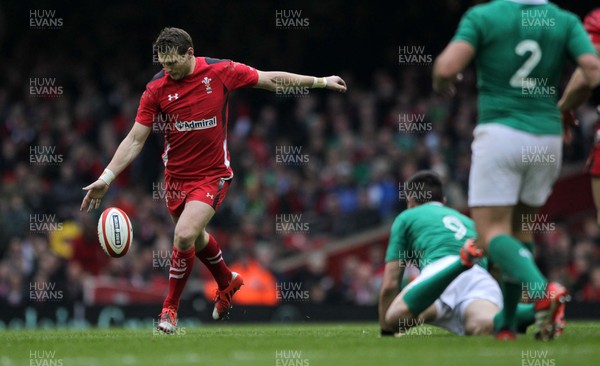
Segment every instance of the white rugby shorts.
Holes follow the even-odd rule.
[[[477,126],[474,131],[474,140],[472,144],[472,157],[469,181],[468,203],[470,207],[495,206],[512,206],[520,202],[533,207],[543,206],[552,191],[552,187],[560,173],[562,157],[562,137],[555,135],[536,135],[525,132],[500,124],[490,123]]]
[[[453,281],[449,285],[434,303],[436,310],[436,319],[427,323],[448,330],[459,335],[465,335],[464,313],[467,307],[475,300],[488,300],[502,309],[503,305],[503,299],[501,290],[496,280],[486,270],[476,265],[462,273]],[[437,273],[460,257],[452,255],[444,257],[424,267],[419,276],[406,286],[406,291],[409,292],[411,287],[419,283],[425,279]]]

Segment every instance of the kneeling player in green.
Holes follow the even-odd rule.
[[[460,335],[494,334],[494,319],[503,306],[502,293],[497,283],[486,270],[488,260],[482,259],[483,253],[473,242],[476,235],[473,220],[455,210],[444,206],[443,186],[439,177],[431,171],[422,171],[410,178],[404,186],[408,209],[401,213],[393,223],[386,255],[386,266],[379,301],[379,317],[382,335],[402,335],[412,327],[426,323],[441,327]],[[533,304],[519,304],[514,325],[522,331],[535,322]],[[400,284],[406,265],[411,263],[419,267],[421,274],[400,292]]]

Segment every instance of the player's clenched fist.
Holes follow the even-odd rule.
[[[326,77],[326,87],[324,88],[340,92],[346,92],[347,89],[345,81],[340,77],[336,75],[332,75],[334,76],[330,76]]]

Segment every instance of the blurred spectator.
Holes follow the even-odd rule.
[[[339,294],[336,288],[334,279],[327,273],[327,258],[324,252],[320,251],[314,251],[307,254],[306,266],[291,279],[293,283],[301,284],[302,289],[309,291],[309,298],[311,303],[325,303],[336,304],[340,302]]]
[[[357,268],[350,286],[351,293],[353,294],[353,303],[360,305],[373,305],[377,304],[379,287],[377,287],[376,281],[373,272],[373,267],[367,263],[361,263]]]

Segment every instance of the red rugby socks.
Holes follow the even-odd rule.
[[[208,244],[201,250],[195,253],[196,255],[209,270],[216,281],[218,285],[219,290],[225,289],[230,283],[232,276],[232,272],[224,262],[220,248],[216,240],[212,235],[208,234],[209,238]]]
[[[168,295],[163,304],[163,308],[172,307],[177,310],[179,305],[179,301],[193,267],[194,263],[194,256],[195,248],[193,247],[185,251],[181,251],[174,247],[173,248],[173,252],[171,258],[171,263],[169,273],[169,286]]]

